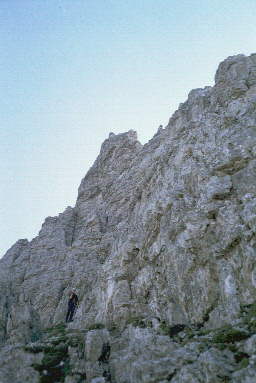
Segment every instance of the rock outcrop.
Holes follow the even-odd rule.
[[[161,128],[147,144],[141,146],[134,131],[116,135],[111,133],[102,146],[99,156],[81,183],[75,208],[69,207],[57,217],[47,217],[37,237],[31,241],[19,240],[6,254],[0,262],[0,332],[1,352],[0,383],[18,382],[115,383],[184,383],[217,382],[255,383],[256,369],[256,231],[256,53],[248,57],[241,55],[230,57],[220,64],[216,74],[214,86],[190,91],[187,102],[180,105],[165,128]],[[80,304],[73,322],[63,326],[70,287],[77,288]]]

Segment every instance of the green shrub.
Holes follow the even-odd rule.
[[[242,306],[242,311],[246,313],[245,317],[249,322],[252,318],[256,318],[256,301],[255,303],[248,305],[246,305]]]
[[[105,325],[101,323],[94,323],[96,324],[91,324],[93,325],[89,326],[88,330],[90,331],[98,329],[102,329],[105,328]]]
[[[224,343],[217,343],[215,346],[218,350],[222,351],[228,346]]]
[[[256,333],[256,303],[252,303],[254,304],[246,305],[242,306],[241,309],[242,310],[244,323],[248,326],[251,333],[252,334]]]
[[[221,378],[220,376],[220,381],[224,383],[227,383],[231,381],[231,378],[228,376],[222,376]]]
[[[195,334],[194,332],[184,325],[182,324],[178,324],[171,326],[164,321],[161,321],[159,328],[165,335],[170,335],[168,336],[172,337],[176,336],[179,332],[185,331],[188,338],[192,338]]]
[[[212,329],[201,329],[197,331],[197,335],[202,336],[204,336],[210,334],[212,331]]]
[[[68,345],[70,345],[72,347],[79,347],[83,346],[84,340],[84,335],[82,334],[81,336],[77,335],[76,335],[69,337],[68,341]]]
[[[42,367],[43,368],[47,369],[48,367],[52,367],[58,364],[63,360],[66,359],[68,353],[68,349],[67,346],[62,347],[64,348],[53,349],[50,351],[45,353],[41,363]]]
[[[107,325],[107,329],[111,332],[113,332],[117,330],[118,328],[117,324],[116,324],[113,322],[112,322]]]
[[[249,364],[249,358],[247,357],[245,357],[241,360],[240,365],[240,369],[246,368]]]
[[[235,358],[236,363],[239,363],[243,361],[244,360],[249,358],[249,355],[247,353],[241,352],[237,351],[239,352],[236,352],[234,356]]]
[[[33,332],[31,336],[31,342],[36,342],[40,340],[41,339],[41,335],[42,335],[40,331],[36,332]]]
[[[233,328],[230,326],[227,327],[222,329],[217,331],[217,332],[213,337],[212,339],[213,343],[232,343],[248,338],[249,334],[247,332],[237,329]]]
[[[169,335],[169,330],[170,326],[164,321],[161,321],[159,327],[159,328],[164,335]]]
[[[128,326],[129,324],[132,325],[134,327],[146,328],[147,326],[147,325],[142,317],[132,317],[134,318],[130,318],[127,322]]]
[[[62,322],[58,324],[48,328],[44,329],[43,332],[49,335],[56,336],[60,335],[64,335],[66,330],[66,325]]]
[[[34,369],[38,371],[40,375],[39,383],[49,383],[64,382],[65,376],[69,374],[70,370],[68,354],[68,347],[65,345],[61,346],[55,347],[50,347],[44,350],[44,355],[42,360],[40,364],[33,364]]]
[[[50,340],[53,345],[57,345],[64,342],[64,344],[67,340],[67,336],[65,335],[59,335],[61,336],[57,336],[56,338]]]
[[[235,345],[231,343],[232,344],[229,344],[227,348],[232,352],[235,353],[237,352],[237,348],[236,345]]]
[[[38,353],[43,351],[44,350],[44,346],[41,344],[37,345],[33,344],[29,344],[24,347],[24,351],[32,353]]]

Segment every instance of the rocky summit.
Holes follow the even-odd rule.
[[[30,242],[24,239],[17,241],[0,261],[0,383],[102,383],[106,382],[119,383],[256,383],[256,54],[229,57],[219,65],[215,78],[215,86],[190,91],[186,102],[180,105],[165,128],[161,128],[147,144],[141,145],[134,130],[116,135],[111,133],[102,145],[99,156],[82,181],[78,193],[76,205],[68,208],[57,217],[46,217],[39,235]],[[80,301],[72,322],[65,323],[70,289],[75,289]]]

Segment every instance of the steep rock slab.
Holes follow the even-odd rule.
[[[255,299],[256,278],[255,245],[256,220],[256,55],[247,56],[239,55],[229,58],[220,64],[216,74],[214,86],[191,91],[186,102],[174,113],[165,129],[161,129],[144,147],[139,143],[135,132],[131,131],[117,135],[111,134],[103,144],[99,156],[81,183],[75,208],[68,208],[57,217],[47,217],[37,238],[30,241],[20,240],[8,251],[0,263],[0,282],[3,293],[0,298],[0,338],[2,343],[28,342],[46,326],[64,320],[68,293],[72,285],[78,289],[80,302],[72,327],[78,330],[88,328],[98,322],[110,327],[115,326],[125,331],[128,323],[135,320],[149,320],[155,332],[160,323],[217,327],[228,323],[235,324],[238,319],[241,305],[252,303]],[[175,380],[181,381],[184,372],[180,371]]]

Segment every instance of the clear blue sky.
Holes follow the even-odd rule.
[[[0,256],[19,238],[32,239],[38,232],[45,217],[58,214],[69,205],[74,205],[80,181],[97,156],[101,144],[111,131],[117,133],[136,129],[142,144],[150,139],[160,124],[165,125],[178,104],[184,101],[190,89],[212,85],[218,63],[230,55],[241,53],[248,54],[256,51],[256,0],[0,0],[0,83],[1,97],[0,110],[1,170]]]

